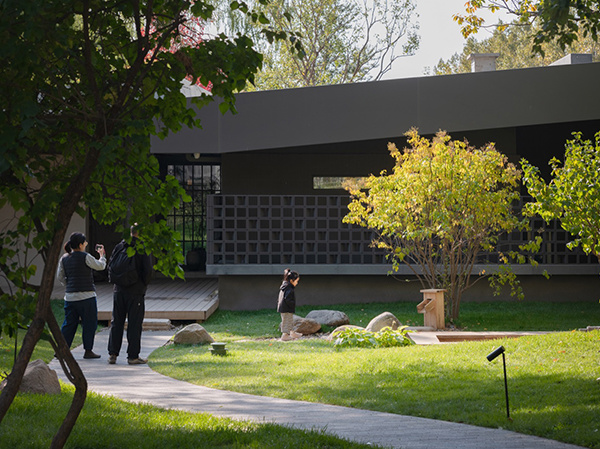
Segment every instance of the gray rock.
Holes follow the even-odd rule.
[[[50,369],[46,363],[43,360],[39,359],[29,363],[23,376],[19,391],[28,393],[47,394],[59,394],[62,392],[56,371]],[[3,381],[0,389],[4,388],[6,381]]]
[[[321,324],[320,324],[314,320],[300,317],[301,316],[294,315],[293,326],[293,330],[304,335],[308,335],[313,334],[317,332],[321,329]]]
[[[390,312],[384,312],[371,320],[365,329],[372,332],[378,332],[385,327],[389,327],[393,330],[398,329],[401,325],[400,321]]]
[[[214,342],[214,340],[209,334],[204,327],[197,323],[193,323],[185,327],[176,333],[172,340],[176,344],[205,344]]]
[[[330,310],[313,310],[306,315],[306,319],[311,319],[322,325],[328,325],[326,326],[336,327],[344,325],[349,324],[349,320],[348,316],[344,313],[340,311]]]

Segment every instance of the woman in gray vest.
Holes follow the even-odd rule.
[[[81,318],[83,344],[85,351],[83,358],[88,360],[101,357],[93,352],[94,339],[97,328],[97,307],[96,294],[92,270],[101,271],[105,269],[106,265],[105,251],[103,245],[97,245],[97,250],[100,255],[100,260],[85,251],[88,243],[84,234],[76,232],[71,235],[69,240],[64,247],[66,253],[59,262],[57,274],[58,280],[66,287],[64,308],[65,316],[61,330],[69,348],[72,343]]]

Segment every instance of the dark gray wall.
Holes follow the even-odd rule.
[[[288,149],[277,149],[247,152],[229,153],[221,155],[222,177],[222,193],[227,194],[290,194],[302,195],[336,193],[329,191],[313,191],[313,176],[367,176],[371,174],[378,174],[383,170],[390,171],[395,163],[388,150],[388,142],[395,143],[398,148],[403,148],[407,145],[405,135],[399,134],[398,136],[378,140],[318,145]],[[516,162],[521,158],[516,152],[515,129],[494,129],[482,131],[458,132],[450,136],[456,140],[468,140],[472,145],[480,147],[494,141],[496,147]]]
[[[272,150],[226,154],[222,156],[222,189],[224,194],[294,194],[299,195],[328,194],[332,191],[313,191],[313,176],[367,176],[373,173],[378,174],[381,170],[393,168],[393,160],[389,154],[386,141],[376,142],[354,142],[346,144],[339,144],[316,148],[297,148],[292,152]]]
[[[389,276],[334,276],[304,275],[300,272],[301,280],[296,290],[297,305],[331,305],[347,303],[388,302],[405,301],[414,302],[415,306],[422,298],[420,283],[412,278],[412,282],[399,281]],[[281,280],[281,276],[219,276],[219,307],[224,310],[246,310],[275,309]],[[525,301],[547,301],[560,302],[583,301],[597,302],[600,295],[600,277],[596,276],[553,276],[549,279],[539,276],[520,276],[525,296]],[[486,280],[483,280],[464,293],[463,301],[475,301],[479,302],[503,300],[516,301],[506,289],[501,296],[494,296]]]

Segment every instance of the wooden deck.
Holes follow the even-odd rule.
[[[166,279],[154,280],[148,287],[145,298],[145,319],[158,319],[204,321],[217,309],[219,304],[218,293],[218,283],[216,278],[197,278],[186,280],[172,280]],[[112,313],[113,293],[113,285],[108,283],[96,283],[99,321],[110,321]],[[55,290],[53,297],[59,298],[64,296],[64,287],[61,293],[60,289]]]

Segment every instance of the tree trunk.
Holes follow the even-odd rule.
[[[49,249],[47,261],[42,279],[34,318],[27,332],[13,368],[7,379],[7,383],[0,396],[0,423],[6,414],[18,392],[24,374],[34,349],[44,331],[44,325],[48,323],[52,336],[57,344],[55,346],[56,354],[67,376],[75,386],[76,390],[70,409],[60,428],[52,441],[51,448],[62,448],[74,426],[85,401],[87,390],[87,382],[82,371],[72,355],[61,332],[51,309],[50,298],[54,283],[54,273],[56,269],[62,241],[64,237],[64,231],[55,237],[53,243]]]
[[[24,374],[31,357],[32,353],[44,330],[45,323],[48,323],[52,335],[57,343],[56,352],[60,363],[66,375],[77,388],[70,408],[51,444],[51,449],[61,449],[64,445],[74,426],[85,401],[87,393],[87,382],[81,369],[71,353],[62,334],[51,309],[50,299],[54,284],[54,280],[67,228],[93,171],[98,164],[99,150],[94,149],[87,152],[85,160],[80,170],[66,190],[57,214],[57,220],[55,224],[55,233],[48,249],[34,317],[25,337],[13,369],[7,379],[7,383],[0,395],[0,424],[7,413],[18,392]]]
[[[48,315],[46,320],[48,324],[52,336],[58,344],[57,355],[64,372],[75,387],[75,393],[70,408],[59,429],[52,440],[51,449],[58,449],[63,448],[71,432],[74,427],[85,402],[87,394],[87,381],[79,365],[74,358],[70,350],[66,345],[59,326],[54,316],[50,307],[47,309]]]
[[[48,295],[45,299],[39,298],[34,318],[26,334],[13,369],[7,379],[7,383],[0,396],[0,422],[2,421],[19,390],[20,385],[33,351],[43,332],[45,323],[48,323],[52,336],[57,344],[56,354],[65,373],[76,389],[71,406],[61,426],[52,440],[51,449],[58,449],[63,448],[73,428],[84,405],[87,394],[87,382],[80,367],[74,358],[63,337],[58,324],[52,312]]]
[[[0,394],[0,424],[3,420],[19,390],[22,380],[24,374],[34,349],[40,338],[43,332],[50,305],[49,300],[54,283],[54,277],[52,271],[56,269],[57,263],[52,263],[50,258],[45,265],[37,301],[35,313],[31,323],[26,333],[20,350],[12,370],[7,378],[7,382],[5,387]],[[49,252],[49,256],[57,259],[60,252],[60,243],[51,245]],[[61,242],[64,235],[64,230],[59,237]],[[58,241],[55,235],[54,242]]]
[[[6,380],[6,384],[0,395],[0,423],[2,422],[19,390],[22,379],[34,349],[42,334],[44,327],[46,321],[40,316],[39,305],[33,319],[26,333],[20,350],[12,370]]]

